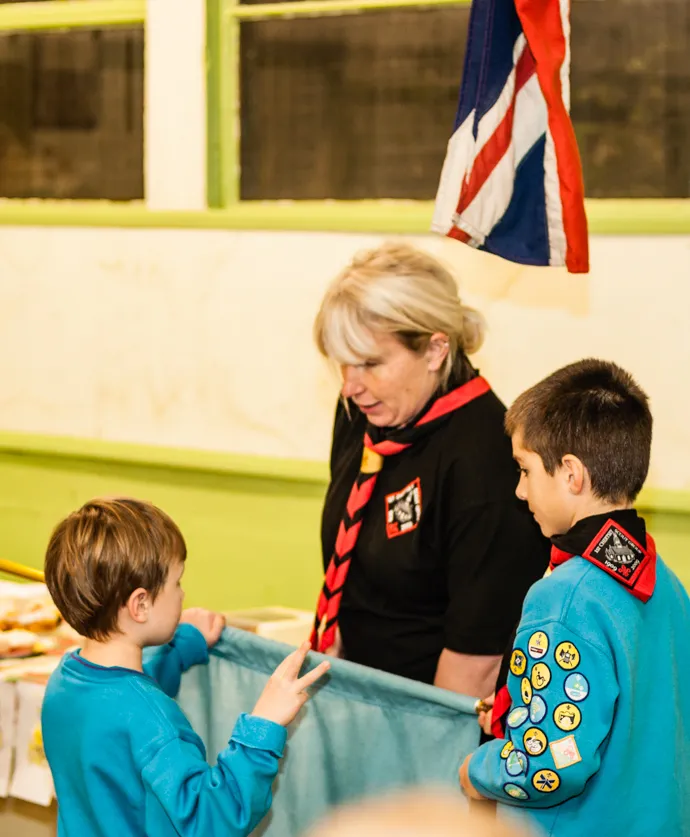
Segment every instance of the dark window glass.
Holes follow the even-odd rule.
[[[144,82],[143,70],[144,40],[143,27],[82,31],[0,34],[0,197],[131,200],[143,198],[143,116]]]

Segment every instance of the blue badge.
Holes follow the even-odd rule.
[[[526,800],[530,798],[526,791],[517,785],[512,783],[506,783],[503,788],[505,793],[513,798],[521,800]]]
[[[535,694],[530,705],[530,719],[531,723],[536,724],[540,723],[546,715],[547,711],[547,706],[543,698]]]
[[[511,776],[518,776],[527,772],[528,766],[528,758],[524,752],[517,750],[513,750],[508,756],[506,763],[506,771]]]
[[[583,701],[587,698],[590,689],[589,684],[585,676],[579,673],[572,673],[566,679],[564,685],[564,690],[569,699],[575,702]]]
[[[516,728],[522,725],[527,720],[529,713],[528,707],[521,706],[512,710],[507,717],[507,725],[512,728]]]

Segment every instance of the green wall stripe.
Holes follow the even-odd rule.
[[[433,202],[380,200],[362,201],[242,201],[223,209],[200,211],[175,211],[149,210],[141,203],[0,200],[0,226],[30,226],[201,229],[338,232],[372,234],[429,234],[433,208]],[[690,199],[622,199],[600,200],[587,200],[587,212],[591,235],[690,235]]]

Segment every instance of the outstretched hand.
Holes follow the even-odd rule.
[[[330,669],[330,663],[326,660],[300,678],[299,674],[310,648],[309,642],[305,642],[301,647],[285,658],[271,676],[252,713],[255,716],[261,717],[286,727],[294,719],[301,708],[309,700],[308,688],[319,680]]]

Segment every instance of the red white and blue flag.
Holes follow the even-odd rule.
[[[530,265],[565,265],[572,274],[588,272],[588,243],[582,172],[575,134],[569,117],[570,21],[570,0],[473,0],[463,78],[455,130],[450,140],[437,196],[433,225],[434,230],[515,262]]]

